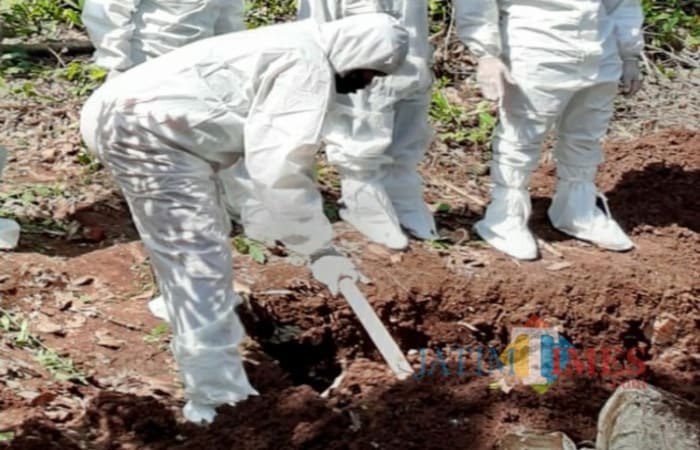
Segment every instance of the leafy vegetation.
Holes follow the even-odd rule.
[[[27,349],[32,352],[37,362],[49,372],[55,379],[63,381],[72,381],[87,385],[86,375],[76,368],[74,362],[69,358],[64,357],[60,355],[54,350],[48,347],[37,337],[30,332],[29,321],[25,318],[21,318],[12,314],[4,309],[0,308],[0,335],[8,335],[11,341],[15,346]]]
[[[3,25],[3,37],[26,37],[37,35],[55,36],[61,24],[70,27],[82,27],[80,12],[82,8],[83,0],[78,1],[70,0],[0,0],[0,20]]]
[[[267,258],[264,245],[258,242],[241,235],[237,235],[233,240],[233,245],[237,252],[244,255],[248,255],[255,261],[260,264],[264,264],[267,260]]]
[[[673,52],[687,48],[693,51],[700,47],[700,22],[699,5],[697,0],[666,0],[662,1],[652,0],[642,0],[646,19],[646,29],[649,45]]]

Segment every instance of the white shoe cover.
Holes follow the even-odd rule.
[[[556,193],[548,212],[549,219],[554,227],[560,231],[581,240],[590,242],[602,248],[614,251],[627,251],[633,248],[634,244],[611,215],[607,204],[607,200],[596,188],[592,180],[595,175],[595,168],[587,168],[577,169],[568,167],[563,171],[560,165],[559,170],[562,178],[557,187]],[[602,202],[603,209],[599,208],[596,203],[599,198]]]
[[[382,185],[374,178],[368,177],[361,179],[354,176],[342,176],[341,180],[344,208],[340,210],[340,217],[347,222],[372,241],[397,250],[405,249],[408,245],[408,239],[402,231],[401,226],[391,202]]]
[[[401,225],[414,237],[423,240],[434,240],[439,238],[433,214],[423,199],[423,190],[421,178],[415,168],[391,167],[386,170],[386,174],[383,180],[383,184],[395,210]]]
[[[243,337],[244,329],[236,313],[231,308],[230,312],[221,317],[215,322],[199,330],[176,336],[171,343],[171,349],[176,360],[185,386],[185,396],[188,402],[182,411],[186,419],[197,424],[211,423],[216,415],[215,408],[225,404],[233,405],[259,393],[249,383],[238,348],[239,344]]]
[[[492,200],[488,207],[484,218],[474,225],[474,229],[482,239],[498,250],[520,260],[535,260],[538,256],[538,250],[535,238],[528,228],[527,223],[531,209],[529,194],[525,190],[504,188],[496,185],[492,194]]]
[[[217,415],[216,408],[210,405],[201,405],[191,401],[188,401],[183,409],[183,416],[190,422],[199,425],[207,425],[212,423]]]
[[[163,296],[159,296],[154,298],[149,302],[148,306],[149,310],[153,316],[166,322],[166,323],[170,323],[169,317],[167,311],[167,310]]]
[[[15,248],[18,244],[19,239],[20,235],[20,227],[15,221],[7,219],[0,219],[0,250],[11,250]]]
[[[484,218],[474,225],[474,230],[488,243],[497,249],[515,258],[523,260],[535,260],[538,256],[536,240],[528,228],[528,221],[532,210],[530,197],[527,187],[531,173],[529,169],[512,167],[493,161],[491,165],[491,175],[495,183],[492,193],[491,201],[487,208]]]

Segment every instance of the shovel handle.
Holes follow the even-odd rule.
[[[339,286],[339,290],[348,302],[375,345],[378,349],[391,369],[397,377],[402,380],[407,378],[414,374],[414,372],[410,364],[395,341],[385,327],[365,297],[354,282],[347,278],[340,281]]]

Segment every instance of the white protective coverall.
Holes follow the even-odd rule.
[[[433,132],[428,121],[432,80],[431,61],[432,51],[428,41],[427,0],[298,0],[299,14],[301,19],[311,17],[321,22],[364,13],[387,12],[399,18],[410,34],[409,55],[405,64],[392,76],[376,80],[372,87],[354,94],[340,96],[330,111],[324,138],[329,162],[340,169],[343,208],[340,212],[341,217],[373,241],[398,249],[406,248],[408,241],[400,227],[419,239],[436,239],[437,233],[433,216],[423,199],[423,184],[417,168],[431,142]]]
[[[538,255],[535,240],[527,226],[531,208],[528,186],[531,174],[537,165],[544,137],[551,128],[555,130],[557,141],[554,152],[559,180],[554,198],[548,214],[553,225],[562,232],[611,250],[624,251],[633,247],[632,242],[610,215],[605,198],[598,192],[594,184],[597,168],[603,159],[601,143],[613,113],[613,104],[622,74],[623,61],[635,68],[644,46],[641,30],[643,15],[639,0],[455,0],[458,36],[478,57],[499,57],[508,69],[515,84],[507,83],[501,100],[500,123],[493,138],[493,158],[491,174],[495,184],[490,204],[483,219],[475,225],[476,231],[494,247],[517,258],[534,259]],[[597,206],[598,199],[602,200],[602,209]]]
[[[6,250],[15,248],[18,243],[20,231],[19,225],[13,220],[0,218],[0,250]],[[7,150],[3,147],[0,146],[0,180],[6,163],[7,157]]]
[[[201,39],[244,30],[244,0],[86,0],[82,14],[82,18],[90,38],[96,49],[94,56],[96,64],[109,70],[110,79],[139,64]],[[243,188],[254,189],[251,183],[237,184],[239,170],[245,166],[239,163],[237,168],[230,168],[220,172],[219,177],[227,195],[227,208],[233,220],[241,221],[241,203],[253,195],[243,195]],[[163,299],[160,295],[149,303],[149,308],[155,316],[167,321],[167,313]]]
[[[86,0],[82,12],[82,19],[92,43],[96,49],[94,57],[96,64],[109,70],[110,76],[114,76],[150,59],[160,56],[195,41],[216,35],[244,30],[244,0]]]
[[[273,215],[275,232],[292,250],[312,256],[314,275],[336,292],[341,277],[357,280],[359,275],[349,260],[331,252],[332,229],[323,212],[321,196],[311,175],[327,109],[334,95],[334,73],[342,75],[359,68],[391,73],[404,61],[409,37],[393,18],[381,13],[319,25],[312,20],[257,29],[202,40],[143,64],[110,81],[93,94],[81,111],[81,133],[87,145],[114,175],[127,200],[136,225],[152,261],[174,333],[171,349],[180,368],[188,401],[183,413],[194,422],[213,421],[216,405],[235,403],[257,393],[248,382],[237,347],[245,332],[234,310],[237,300],[232,287],[232,259],[229,238],[230,227],[216,173],[243,157],[258,198]]]

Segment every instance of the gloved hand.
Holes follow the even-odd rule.
[[[480,59],[477,68],[477,81],[484,97],[490,100],[500,100],[503,96],[505,92],[505,83],[516,84],[509,70],[500,58],[491,56],[485,56]]]
[[[349,278],[354,282],[360,281],[365,282],[366,278],[357,270],[353,262],[348,258],[342,255],[334,249],[328,249],[311,256],[311,270],[315,279],[326,285],[334,297],[338,294],[340,281],[345,278]]]
[[[633,96],[638,93],[642,86],[642,75],[639,60],[635,58],[630,59],[623,60],[622,83],[622,90],[623,94],[629,97]]]

